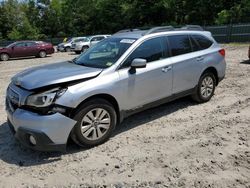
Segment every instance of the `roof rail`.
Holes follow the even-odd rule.
[[[121,30],[115,33],[115,34],[122,33],[131,32],[136,31],[140,31],[140,29],[123,29],[125,30]]]
[[[201,26],[197,25],[187,25],[182,27],[179,29],[184,30],[193,30],[200,31],[204,31],[204,30]]]
[[[145,32],[144,35],[146,35],[159,32],[172,31],[175,29],[173,26],[162,26],[160,27],[155,27]]]
[[[197,25],[186,25],[182,27],[178,28],[174,28],[174,27],[170,25],[171,26],[162,26],[154,27],[148,30],[140,29],[127,29],[121,30],[115,33],[116,34],[129,32],[140,31],[144,31],[146,32],[141,35],[147,35],[160,32],[174,31],[187,30],[200,31],[204,31],[204,30],[201,26]]]

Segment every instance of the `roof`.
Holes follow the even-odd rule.
[[[117,33],[112,36],[115,36],[117,38],[128,38],[137,39],[141,38],[144,34],[146,30],[141,30],[137,31],[132,31],[120,33]]]
[[[166,26],[154,27],[150,29],[146,30],[134,29],[126,29],[119,31],[112,36],[114,36],[118,38],[129,38],[138,39],[142,37],[143,36],[151,34],[166,32],[171,32],[180,31],[178,32],[185,31],[204,31],[202,27],[197,25],[187,25],[179,28],[175,28],[172,26]]]

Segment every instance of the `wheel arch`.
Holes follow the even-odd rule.
[[[121,117],[122,119],[120,112],[120,108],[118,103],[116,99],[112,95],[104,93],[99,94],[93,95],[85,99],[79,104],[78,104],[76,108],[74,108],[73,112],[70,114],[74,115],[77,110],[78,109],[87,102],[94,99],[103,99],[107,101],[112,104],[116,112],[117,116],[117,122],[121,122]]]
[[[7,54],[10,58],[11,56],[9,52],[2,51],[4,52],[0,52],[0,56],[2,54]]]
[[[213,73],[215,77],[216,81],[216,87],[218,85],[219,81],[218,72],[215,67],[210,67],[206,68],[202,73],[201,76],[206,73],[209,72]]]
[[[39,49],[38,54],[42,51],[46,52],[47,54],[47,50],[42,48],[43,49]]]
[[[85,47],[89,48],[91,46],[87,45],[83,45],[82,48],[83,49]]]

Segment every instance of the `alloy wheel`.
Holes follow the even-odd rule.
[[[208,76],[204,78],[202,82],[200,92],[201,92],[201,96],[205,98],[209,98],[212,94],[214,89],[214,83],[213,79],[209,76]]]
[[[105,109],[101,108],[97,108],[90,110],[83,118],[81,124],[81,132],[84,138],[85,138],[88,140],[93,140],[91,141],[97,140],[104,136],[109,129],[111,124],[111,119],[110,115]]]

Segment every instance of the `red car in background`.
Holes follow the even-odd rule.
[[[249,45],[248,54],[249,60],[250,58],[250,47]]]
[[[54,53],[54,49],[52,44],[40,41],[17,41],[19,42],[15,42],[3,48],[0,48],[0,60],[5,61],[9,60],[11,58],[27,57],[31,56],[42,57],[40,58],[46,57],[47,54],[51,54]]]

